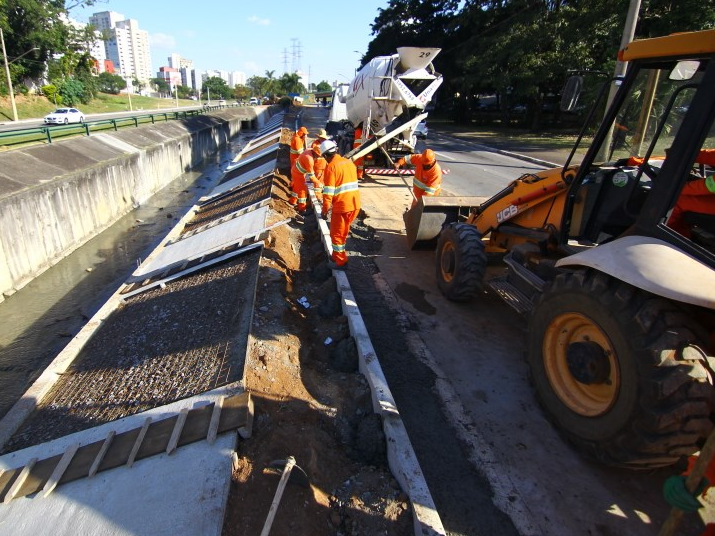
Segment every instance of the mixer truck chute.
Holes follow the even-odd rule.
[[[392,167],[392,161],[404,155],[413,153],[416,140],[414,133],[418,123],[426,117],[425,109],[432,99],[442,82],[442,76],[434,70],[432,62],[439,52],[439,48],[400,47],[395,55],[375,57],[360,70],[347,88],[335,93],[331,121],[326,128],[333,133],[342,153],[354,160],[364,156],[367,166],[382,167]],[[355,133],[358,128],[362,131],[360,139],[355,141]],[[356,141],[361,142],[359,147],[354,146]]]

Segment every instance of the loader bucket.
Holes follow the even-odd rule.
[[[469,212],[470,208],[478,206],[485,201],[487,197],[430,196],[426,196],[421,198],[415,206],[406,211],[403,215],[409,249],[435,249],[439,235],[443,226],[450,223],[464,220]]]

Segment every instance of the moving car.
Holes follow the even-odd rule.
[[[258,98],[252,96],[249,102],[250,105],[259,105],[259,102]]]
[[[423,120],[416,125],[415,130],[415,135],[417,139],[421,139],[423,140],[427,138],[428,134],[428,128],[426,123],[427,122]]]
[[[53,112],[44,117],[44,124],[60,124],[79,123],[83,123],[85,118],[84,114],[75,108],[58,108]]]

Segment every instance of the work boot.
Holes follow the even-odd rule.
[[[294,221],[299,224],[304,224],[305,220],[305,216],[301,213],[299,211],[294,217]]]

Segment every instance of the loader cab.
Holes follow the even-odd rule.
[[[629,61],[629,71],[623,80],[614,81],[619,87],[612,104],[603,116],[593,111],[563,172],[564,179],[570,183],[560,240],[567,253],[605,243],[627,234],[653,237],[672,244],[715,268],[715,179],[706,179],[715,175],[715,59],[712,51],[715,44],[715,32],[711,32],[711,47],[688,41],[687,33],[632,43],[633,50],[626,50],[624,59]],[[564,100],[567,106],[576,106],[583,81],[578,79],[568,84]],[[687,196],[706,180],[714,192],[692,202],[687,202]],[[603,91],[599,99],[603,103],[607,92]],[[577,164],[579,153],[584,155],[581,164]],[[580,153],[578,146],[588,149]]]

